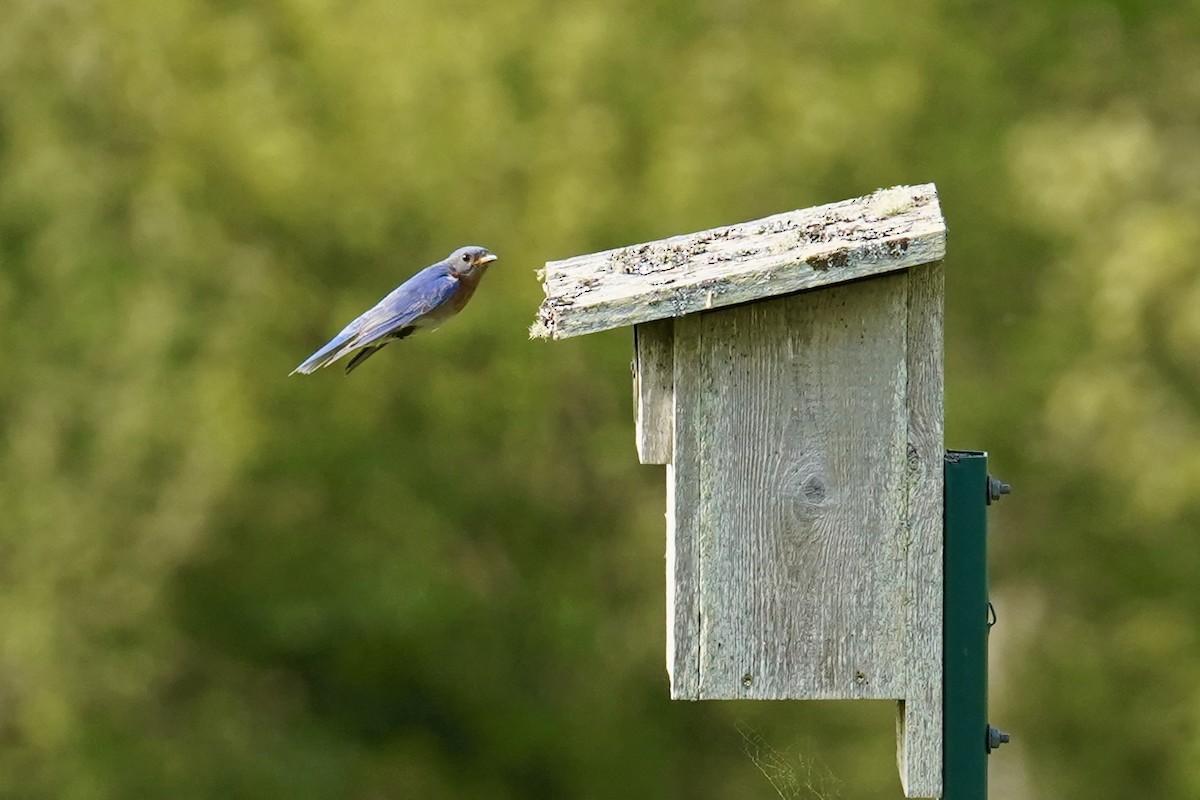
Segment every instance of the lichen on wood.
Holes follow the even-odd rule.
[[[856,199],[778,214],[757,220],[548,263],[539,274],[546,296],[530,332],[532,337],[563,338],[796,292],[938,261],[944,256],[946,230],[934,184],[888,188]]]

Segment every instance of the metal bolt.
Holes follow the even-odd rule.
[[[989,725],[987,729],[987,749],[988,753],[1011,741],[1011,737],[1009,733],[1004,732],[993,726]]]
[[[1012,490],[1011,485],[996,478],[989,475],[987,479],[987,502],[989,505],[993,502],[999,500],[1002,496],[1010,494]]]

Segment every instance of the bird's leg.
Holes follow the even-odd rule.
[[[402,340],[416,331],[416,326],[407,326],[396,331],[389,335],[379,344],[363,348],[357,352],[347,364],[345,368],[345,374],[348,374],[365,360],[392,340]]]
[[[396,340],[401,340],[407,337],[416,331],[416,326],[408,326],[398,330],[389,336],[390,338]]]

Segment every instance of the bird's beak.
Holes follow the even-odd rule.
[[[476,263],[480,265],[485,265],[497,260],[497,256],[491,253],[486,253],[478,258]]]

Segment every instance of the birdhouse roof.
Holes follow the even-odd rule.
[[[860,198],[773,215],[766,218],[547,263],[539,273],[546,296],[530,336],[559,339],[737,304],[859,279],[942,260],[944,255],[946,230],[934,184],[888,188]]]

